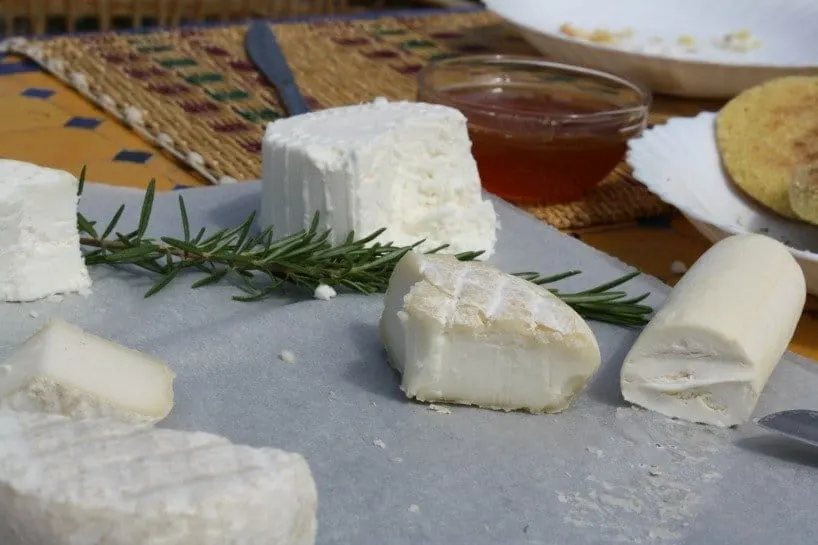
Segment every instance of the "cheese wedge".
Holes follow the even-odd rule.
[[[167,417],[173,406],[173,382],[176,374],[160,361],[137,351],[85,332],[78,327],[59,319],[54,319],[22,344],[0,367],[0,408],[54,413],[77,418],[103,416],[134,422],[155,422]]]
[[[308,464],[302,456],[268,448],[259,449],[231,444],[227,439],[206,433],[189,433],[122,423],[112,419],[71,419],[58,415],[1,410],[0,415],[0,544],[14,545],[313,545],[315,541],[317,492]]]
[[[540,412],[558,412],[566,409],[601,364],[600,350],[592,330],[576,312],[544,288],[503,272],[485,263],[460,261],[450,256],[409,253],[399,263],[390,279],[380,324],[381,336],[391,363],[402,375],[402,389],[408,397],[423,401],[469,404],[492,409]]]
[[[696,262],[675,287],[665,303],[641,334],[626,357],[621,372],[621,391],[627,401],[668,416],[694,422],[723,426],[739,425],[749,419],[764,387],[791,340],[805,303],[806,293],[804,276],[798,264],[783,244],[763,235],[738,235],[724,239],[712,247]]]

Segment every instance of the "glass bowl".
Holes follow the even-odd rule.
[[[449,58],[431,62],[418,73],[418,101],[441,104],[458,109],[466,116],[474,154],[484,189],[519,205],[545,205],[569,202],[580,198],[606,178],[625,157],[628,139],[639,135],[646,126],[651,100],[650,91],[638,84],[608,73],[585,68],[548,62],[540,58],[496,55],[478,55]]]

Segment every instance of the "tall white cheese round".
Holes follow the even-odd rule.
[[[595,337],[589,326],[575,311],[544,288],[503,272],[485,263],[462,262],[451,256],[408,253],[398,264],[390,280],[380,324],[381,335],[391,363],[402,375],[402,388],[408,397],[424,401],[450,402],[503,410],[524,409],[533,412],[557,412],[565,410],[600,366],[601,354]]]
[[[110,419],[73,420],[57,415],[0,410],[0,544],[12,545],[315,545],[317,490],[309,467],[303,456],[274,449],[236,445],[220,436],[131,425]]]
[[[640,335],[625,359],[621,372],[621,387],[624,398],[630,402],[671,417],[720,426],[738,425],[748,420],[768,379],[787,348],[797,326],[806,298],[805,280],[800,267],[784,245],[768,237],[760,235],[740,235],[726,238],[713,246],[696,262],[675,287],[664,304]]]
[[[386,228],[377,241],[409,246],[425,238],[423,250],[449,243],[449,252],[484,251],[486,258],[493,253],[496,240],[497,219],[492,203],[484,199],[465,118],[458,110],[445,106],[420,103],[377,101],[372,103],[328,109],[282,119],[268,124],[263,141],[262,197],[260,219],[263,228],[272,224],[280,236],[296,233],[309,226],[315,212],[320,213],[322,227],[332,229],[331,241],[341,242],[351,230],[362,236]]]
[[[27,301],[39,299],[53,294],[75,292],[88,289],[92,283],[81,253],[77,225],[78,181],[71,173],[13,160],[0,159],[0,301]]]

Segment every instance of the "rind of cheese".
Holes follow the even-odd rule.
[[[294,234],[309,226],[315,213],[319,213],[322,227],[331,229],[330,241],[341,242],[351,230],[361,237],[386,228],[376,241],[410,245],[425,240],[420,249],[429,249],[448,244],[444,252],[483,251],[486,259],[493,253],[496,241],[497,218],[491,201],[483,198],[479,174],[472,153],[466,117],[456,109],[441,105],[401,101],[376,100],[372,103],[326,109],[278,120],[268,124],[263,141],[262,197],[260,218],[261,226],[273,225],[278,236]]]
[[[53,413],[75,418],[110,417],[123,421],[153,423],[165,418],[173,408],[173,382],[176,374],[162,362],[138,351],[90,334],[75,326],[60,319],[53,319],[18,348],[0,367],[0,408]]]
[[[802,270],[784,245],[763,235],[735,235],[727,238],[714,245],[694,264],[676,286],[662,307],[642,332],[626,357],[621,372],[621,391],[627,401],[668,416],[690,421],[721,426],[732,426],[747,422],[764,387],[791,340],[805,303],[806,289]]]
[[[559,412],[567,408],[601,364],[601,355],[595,336],[586,322],[572,309],[544,288],[503,272],[485,263],[460,261],[452,256],[413,254],[406,255],[398,264],[390,280],[380,324],[381,336],[391,363],[402,375],[402,389],[408,397],[427,402],[450,402],[503,410],[527,410],[531,412]]]
[[[4,545],[132,545],[136,544],[177,545],[309,545],[315,544],[317,491],[308,465],[302,456],[273,449],[234,445],[220,436],[130,425],[110,419],[73,420],[58,415],[1,411],[0,416],[0,542]]]
[[[70,173],[14,160],[0,159],[0,301],[31,301],[55,294],[87,291],[91,285],[90,276],[81,254],[76,217],[78,204],[78,180]]]

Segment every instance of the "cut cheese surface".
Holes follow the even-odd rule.
[[[302,456],[273,449],[233,445],[227,439],[210,434],[182,432],[128,424],[109,419],[72,420],[58,415],[0,410],[0,544],[12,545],[311,545],[315,543],[317,491],[307,463]]]
[[[409,253],[398,264],[390,280],[380,324],[381,335],[391,363],[402,375],[402,388],[408,397],[422,401],[470,404],[492,409],[558,413],[568,407],[600,365],[601,357],[596,338],[587,323],[572,309],[544,288],[503,272],[485,263],[460,261],[450,256]]]
[[[126,421],[155,422],[167,417],[173,406],[173,390],[174,372],[162,362],[138,351],[90,334],[63,320],[54,319],[22,344],[0,367],[0,408],[54,413],[77,418],[104,416]]]
[[[90,289],[91,281],[81,253],[77,224],[78,180],[70,173],[19,161],[0,159],[0,301],[31,301],[55,294],[83,291]]]
[[[787,348],[799,320],[806,298],[805,280],[800,267],[783,244],[763,235],[738,235],[724,239],[709,249],[690,269],[675,287],[665,303],[640,335],[625,359],[621,373],[622,394],[627,401],[668,416],[695,422],[724,426],[738,425],[748,420],[768,379]]]
[[[274,121],[268,125],[263,141],[262,198],[260,220],[262,226],[273,225],[278,236],[296,233],[309,226],[316,211],[320,214],[321,227],[332,229],[330,240],[340,243],[351,230],[363,237],[383,228],[387,230],[376,240],[409,246],[425,239],[422,250],[449,244],[449,252],[485,251],[485,258],[493,253],[496,240],[497,219],[492,202],[483,198],[478,170],[472,154],[465,116],[454,108],[432,104],[378,100],[372,103],[326,109]]]

